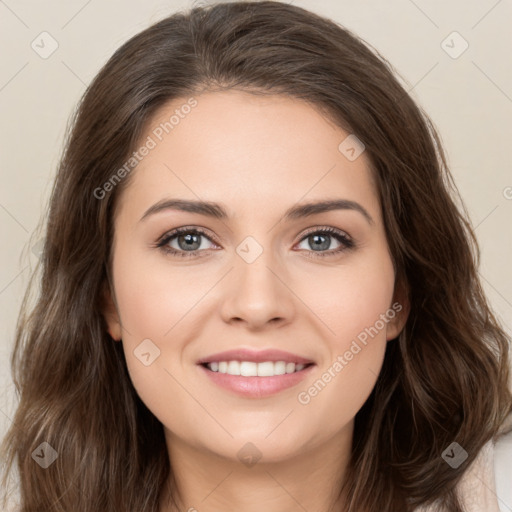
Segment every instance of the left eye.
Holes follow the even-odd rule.
[[[200,253],[204,253],[208,248],[202,247],[202,240],[205,239],[213,243],[210,237],[203,230],[196,228],[179,228],[167,234],[157,245],[157,247],[170,254],[182,257],[199,257]],[[315,249],[310,250],[312,257],[321,257],[333,255],[354,247],[354,243],[349,236],[341,231],[331,228],[323,228],[308,233],[302,238],[300,243],[306,243]],[[331,249],[330,250],[332,237],[339,243],[337,248]],[[177,247],[170,245],[177,242]]]
[[[333,228],[327,227],[325,228],[313,230],[306,234],[301,240],[303,240],[311,247],[316,247],[314,251],[309,251],[308,257],[327,257],[337,255],[346,250],[354,249],[355,245],[354,241],[349,236],[343,232]],[[329,249],[331,243],[328,239],[335,238],[339,243],[338,248],[333,249]]]
[[[333,233],[325,231],[318,231],[307,235],[302,240],[310,246],[308,247],[315,247],[314,252],[323,251],[324,250],[337,251],[339,247],[348,246],[349,244],[348,238],[345,236],[337,233]],[[331,239],[334,238],[338,243],[338,248],[337,248],[331,249]]]

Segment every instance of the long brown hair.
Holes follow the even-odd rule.
[[[149,120],[166,101],[206,91],[235,88],[259,94],[282,94],[307,101],[364,142],[378,188],[389,246],[396,269],[397,285],[408,291],[410,314],[401,335],[388,343],[383,367],[371,395],[356,416],[350,470],[343,487],[349,497],[347,511],[409,512],[416,506],[437,501],[443,511],[463,511],[454,488],[486,442],[495,439],[512,406],[509,382],[508,338],[487,304],[478,276],[479,249],[464,206],[447,166],[441,142],[431,121],[398,82],[390,65],[373,49],[340,25],[295,6],[271,1],[222,3],[171,15],[130,39],[117,50],[88,87],[73,119],[52,192],[41,260],[42,274],[37,302],[29,312],[26,294],[18,322],[11,369],[20,402],[3,445],[6,464],[4,479],[18,469],[21,512],[156,511],[166,482],[172,479],[162,426],[140,400],[130,380],[121,346],[110,339],[102,313],[102,295],[109,283],[115,204],[136,169],[98,198],[100,190],[125,163],[137,147]],[[455,441],[469,454],[466,462],[454,469],[440,456]],[[45,441],[59,454],[46,470],[36,463],[32,454]]]

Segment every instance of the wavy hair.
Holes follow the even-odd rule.
[[[441,142],[432,122],[399,82],[395,70],[377,51],[337,23],[298,7],[273,1],[220,3],[173,14],[132,37],[114,53],[87,88],[70,123],[49,203],[37,301],[29,309],[28,298],[36,278],[32,277],[19,314],[11,363],[18,402],[13,422],[3,442],[4,484],[18,471],[20,512],[157,512],[165,484],[174,480],[165,445],[163,426],[143,404],[130,381],[122,347],[110,339],[102,312],[102,295],[111,284],[113,222],[117,201],[134,173],[130,174],[100,200],[95,193],[132,154],[152,117],[168,100],[208,91],[238,89],[257,94],[282,94],[308,102],[346,131],[356,134],[364,143],[378,189],[387,238],[396,272],[396,283],[406,291],[410,304],[410,313],[401,335],[388,343],[382,370],[371,395],[357,414],[348,476],[340,486],[349,498],[347,512],[408,512],[421,505],[439,504],[440,510],[463,512],[456,486],[485,443],[496,439],[512,406],[509,378],[509,338],[487,304],[478,276],[479,248],[464,205],[449,171]],[[459,443],[468,453],[467,461],[454,470],[440,456],[453,441]],[[34,462],[32,454],[43,441],[49,443],[60,456],[45,470]]]

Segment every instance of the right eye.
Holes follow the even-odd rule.
[[[164,251],[167,254],[175,255],[181,257],[198,257],[197,253],[201,253],[208,249],[202,248],[202,239],[206,239],[211,240],[202,229],[198,228],[182,227],[171,231],[165,234],[163,238],[158,242],[157,247]],[[169,245],[172,242],[176,242],[177,247],[173,247]]]

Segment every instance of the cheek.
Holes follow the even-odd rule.
[[[114,263],[114,277],[116,284],[116,296],[123,328],[122,343],[128,370],[132,383],[142,401],[161,421],[168,424],[176,421],[176,415],[172,415],[173,411],[180,410],[190,401],[190,397],[179,387],[182,377],[179,370],[188,340],[193,339],[200,326],[195,317],[202,311],[199,302],[215,282],[212,274],[185,268],[172,267],[163,257],[156,263],[143,254],[124,252],[120,244]]]
[[[394,270],[391,262],[384,252],[380,252],[370,257],[358,260],[354,259],[354,264],[343,265],[328,272],[321,268],[306,281],[303,288],[295,288],[311,310],[325,328],[325,333],[330,341],[330,348],[338,353],[347,350],[352,339],[359,337],[362,341],[370,328],[374,338],[385,339],[387,322],[380,320],[389,311],[392,303],[394,288]],[[375,335],[374,325],[379,332]]]
[[[181,268],[168,262],[163,255],[155,259],[153,253],[150,258],[145,252],[135,253],[125,257],[121,256],[115,261],[117,277],[116,286],[116,293],[123,326],[126,330],[125,336],[135,341],[139,339],[152,338],[163,340],[170,338],[188,313],[196,307],[201,298],[211,286],[212,276],[200,269]]]
[[[340,268],[329,280],[324,282],[323,293],[316,295],[318,308],[314,311],[329,328],[325,335],[328,348],[328,356],[322,359],[319,370],[299,390],[296,401],[304,407],[303,412],[312,418],[318,418],[318,423],[325,421],[323,428],[334,432],[352,419],[362,406],[372,391],[381,368],[387,344],[386,337],[386,326],[396,316],[392,303],[394,286],[394,273],[391,261],[382,254],[381,258],[377,258],[371,263],[367,261],[365,265]]]

